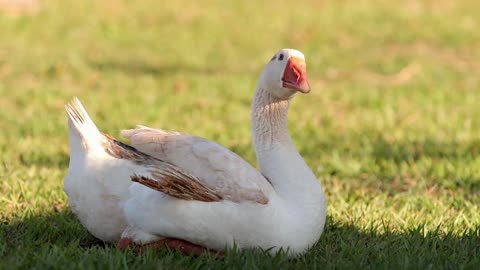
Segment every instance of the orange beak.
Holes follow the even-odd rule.
[[[294,57],[290,57],[286,66],[284,72],[282,79],[283,83],[283,87],[299,91],[303,93],[307,93],[310,92],[310,86],[307,78],[306,71],[306,65],[304,60],[299,58]]]

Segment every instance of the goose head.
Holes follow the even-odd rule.
[[[300,51],[292,49],[282,49],[278,51],[266,65],[263,70],[260,78],[259,85],[270,94],[280,99],[288,99],[298,92],[305,93],[310,92],[310,86],[307,78],[305,57]]]

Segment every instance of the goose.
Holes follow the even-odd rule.
[[[84,227],[94,236],[104,241],[116,243],[122,248],[137,247],[178,249],[185,254],[200,254],[206,251],[220,252],[226,248],[250,249],[261,248],[273,253],[283,250],[288,256],[295,257],[304,253],[317,242],[323,232],[326,218],[326,201],[322,186],[295,147],[288,132],[287,123],[287,114],[290,102],[296,93],[310,93],[310,86],[307,78],[305,57],[299,50],[283,49],[277,52],[265,66],[258,81],[251,110],[251,127],[253,144],[260,171],[256,169],[236,154],[214,142],[188,134],[138,126],[134,129],[122,130],[121,135],[130,140],[131,146],[99,131],[81,103],[76,97],[66,106],[70,147],[70,161],[67,174],[64,179],[64,190],[68,196],[69,206]]]

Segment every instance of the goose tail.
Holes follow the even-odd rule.
[[[103,136],[101,132],[97,128],[80,101],[76,96],[65,107],[68,117],[68,126],[71,152],[74,152],[74,150],[81,151],[87,151],[90,147],[98,145],[101,141]]]

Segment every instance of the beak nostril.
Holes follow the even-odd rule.
[[[293,69],[296,77],[296,81],[298,82],[299,81],[301,77],[301,73],[294,67]]]

